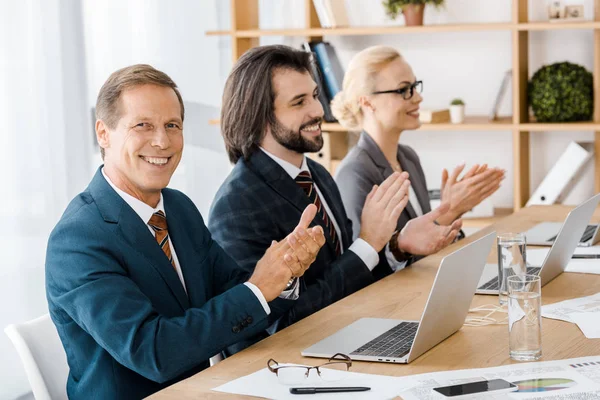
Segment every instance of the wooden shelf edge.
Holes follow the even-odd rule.
[[[517,29],[520,31],[532,31],[555,30],[568,30],[591,29],[600,29],[600,22],[591,21],[573,22],[564,22],[554,23],[548,22],[542,21],[544,22],[530,22],[526,23],[518,24]]]
[[[534,122],[530,123],[523,123],[519,124],[519,130],[524,131],[536,132],[545,131],[596,131],[600,130],[600,123],[589,121],[587,122],[581,122],[559,123],[538,123]]]
[[[516,126],[521,131],[535,132],[550,131],[600,131],[600,122],[545,123],[524,123],[516,125],[512,123],[512,117],[503,117],[498,121],[485,121],[485,117],[469,117],[465,123],[457,124],[447,123],[423,124],[419,130],[424,131],[508,131],[513,130]],[[322,130],[325,132],[348,132],[349,130],[343,127],[338,123],[322,123]],[[207,122],[211,125],[219,125],[219,119],[212,119]]]
[[[461,24],[446,24],[415,26],[360,26],[340,28],[318,28],[304,29],[300,28],[288,29],[263,29],[206,31],[206,36],[234,36],[238,38],[255,38],[265,36],[323,36],[378,35],[412,33],[457,32],[488,31],[526,31],[600,29],[600,21],[571,22],[555,23],[542,21],[544,22],[510,23],[483,23]]]

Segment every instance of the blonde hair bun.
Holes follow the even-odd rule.
[[[333,115],[344,128],[353,130],[361,127],[358,117],[361,111],[356,101],[354,105],[346,101],[344,91],[339,91],[331,102],[331,109]]]

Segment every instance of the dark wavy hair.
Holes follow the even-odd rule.
[[[248,159],[251,154],[258,149],[258,145],[263,139],[266,127],[276,123],[274,108],[275,95],[272,83],[273,72],[277,69],[288,69],[311,74],[313,61],[311,53],[299,50],[283,45],[258,46],[249,50],[236,62],[226,82],[222,100],[221,119],[221,130],[229,158],[232,163],[236,163],[240,158]]]

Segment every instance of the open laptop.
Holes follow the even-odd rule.
[[[555,240],[542,265],[538,266],[527,266],[526,274],[540,274],[542,287],[563,272],[567,266],[576,248],[580,238],[600,201],[600,194],[597,194],[574,209],[570,212],[561,227]],[[498,272],[498,264],[486,264],[482,275],[478,285],[476,293],[481,294],[490,294],[497,295],[499,291]],[[527,244],[529,244],[529,237],[526,235]]]
[[[441,263],[420,321],[409,321],[375,318],[363,318],[358,320],[301,352],[302,356],[328,358],[337,353],[347,354],[354,360],[374,361],[396,363],[409,363],[460,329],[467,315],[478,281],[495,238],[496,234],[493,232],[444,257]]]
[[[531,245],[546,246],[552,246],[557,237],[560,230],[563,224],[559,222],[543,222],[530,229],[525,233],[527,238],[527,243]],[[586,226],[583,234],[577,246],[588,247],[593,245],[600,241],[600,224],[591,224]]]

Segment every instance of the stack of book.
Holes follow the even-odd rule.
[[[312,53],[314,61],[312,74],[315,78],[319,89],[319,98],[324,110],[324,119],[328,122],[337,122],[331,112],[330,102],[341,89],[344,75],[344,71],[336,54],[334,47],[329,42],[306,42],[302,45],[304,50]]]

